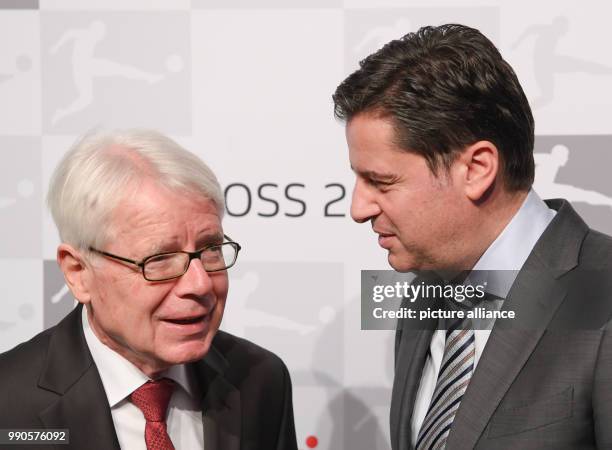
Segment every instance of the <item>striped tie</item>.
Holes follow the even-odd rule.
[[[434,392],[430,405],[422,425],[420,429],[416,445],[416,450],[440,450],[445,448],[447,439],[455,416],[472,375],[474,365],[475,341],[473,329],[458,329],[462,321],[458,321],[447,330],[444,354]]]

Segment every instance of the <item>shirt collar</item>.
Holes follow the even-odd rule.
[[[83,306],[82,313],[82,321],[85,338],[91,354],[99,373],[111,408],[117,405],[139,387],[151,379],[133,364],[122,356],[102,343],[94,333],[88,321],[87,308]],[[198,389],[188,368],[185,364],[179,364],[171,367],[160,375],[173,380],[193,398],[198,398]]]
[[[469,277],[472,284],[481,284],[485,280],[487,284],[486,291],[501,298],[506,297],[519,271],[527,259],[536,243],[556,214],[555,210],[550,209],[534,191],[530,190],[521,207],[506,226],[476,263]]]

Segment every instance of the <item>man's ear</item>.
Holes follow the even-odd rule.
[[[58,246],[57,253],[57,261],[64,276],[65,280],[75,299],[79,302],[85,304],[91,301],[90,285],[91,273],[90,275],[91,267],[86,265],[80,251],[68,244],[63,243]]]
[[[478,141],[464,149],[459,158],[463,164],[463,171],[462,171],[464,191],[468,198],[473,201],[477,202],[484,198],[486,193],[493,185],[497,177],[500,165],[498,148],[492,142],[488,141]]]

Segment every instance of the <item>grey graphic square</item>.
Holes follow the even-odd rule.
[[[318,445],[314,448],[330,450],[345,449],[389,450],[390,446],[388,428],[389,401],[391,393],[391,388],[373,385],[347,388],[331,392],[322,414],[314,415],[317,419],[315,428],[317,432],[310,434],[318,437]],[[311,390],[308,394],[313,395],[312,399],[304,403],[304,413],[314,407],[318,409],[318,405],[314,404],[318,399]],[[298,394],[297,400],[298,402],[302,387],[297,386]]]
[[[325,450],[349,448],[343,445],[344,419],[344,403],[337,400],[342,397],[343,389],[314,386],[293,386],[293,394],[294,410],[301,419],[296,421],[296,429],[298,448],[306,450],[311,448]],[[333,446],[332,443],[341,445]]]
[[[334,386],[342,386],[344,325],[342,312],[343,292],[343,268],[341,264],[330,263],[268,262],[239,262],[230,272],[230,289],[221,328],[232,333],[253,341],[279,354],[293,371],[292,377],[295,384]]]
[[[192,0],[192,7],[198,9],[301,9],[310,8],[314,9],[327,8],[341,8],[343,5],[343,0],[259,0],[255,3],[248,0]]]
[[[39,11],[8,11],[0,9],[0,75],[0,135],[40,135],[41,127],[41,103],[40,60]]]
[[[191,134],[191,101],[190,14],[182,11],[141,12],[46,12],[42,12],[43,116],[43,130],[48,134],[78,134],[95,126],[116,127],[144,127],[160,129],[167,133]]]
[[[66,10],[71,11],[84,10],[91,11],[96,10],[119,11],[138,11],[161,10],[186,10],[190,9],[190,0],[89,0],[85,1],[81,0],[40,0],[40,10]]]
[[[40,257],[42,253],[41,182],[41,160],[40,139],[32,137],[6,137],[0,137],[0,159],[2,163],[0,167],[0,228],[4,236],[0,241],[0,257],[24,258]]]
[[[42,330],[42,261],[35,259],[0,259],[0,296],[3,300],[2,311],[0,315],[0,353],[9,349],[29,339]]]
[[[43,199],[47,197],[50,181],[53,173],[63,156],[72,146],[78,138],[75,136],[43,136],[41,140],[42,152],[42,169],[43,191]],[[59,233],[52,216],[45,202],[42,208],[42,258],[49,260],[55,260],[57,252],[57,248],[60,243]]]
[[[69,313],[76,305],[75,301],[65,282],[64,277],[56,261],[52,260],[45,260],[43,266],[43,272],[44,276],[43,289],[44,298],[43,307],[43,326],[46,329],[55,325]]]
[[[306,416],[300,425],[307,425],[307,433],[318,437],[319,445],[315,448],[330,449],[365,449],[380,450],[389,449],[388,422],[389,402],[393,377],[393,363],[394,333],[387,331],[361,331],[359,325],[360,303],[359,295],[345,300],[341,308],[336,314],[339,322],[345,322],[343,356],[343,383],[339,385],[334,384],[336,380],[319,375],[314,384],[301,383],[295,370],[291,370],[294,381],[296,408],[300,417]],[[324,409],[327,413],[316,414],[316,421],[306,419],[313,408],[319,409],[319,404],[310,405],[318,400],[316,392],[325,389],[327,404]],[[322,346],[318,351],[324,354],[333,353],[335,349]],[[327,333],[324,342],[332,342],[335,337]],[[304,395],[312,395],[311,400],[306,399]],[[314,373],[317,365],[312,364]]]
[[[424,7],[402,8],[352,9],[345,10],[345,62],[348,70],[353,71],[358,67],[358,62],[384,45],[391,40],[397,39],[426,25],[438,25],[446,23],[459,23],[478,28],[490,39],[495,42],[499,34],[499,7],[471,7]]]
[[[563,14],[552,11],[544,17],[533,18],[531,23],[522,23],[513,30],[516,34],[509,43],[512,51],[524,59],[525,68],[524,73],[532,77],[533,87],[528,86],[533,93],[529,97],[531,107],[535,111],[544,111],[546,116],[550,116],[552,111],[566,113],[568,104],[572,104],[572,111],[578,112],[580,108],[600,104],[608,109],[609,99],[599,93],[607,90],[612,74],[612,62],[609,53],[591,43],[598,41],[600,28],[607,25],[607,12],[589,9],[589,18],[581,20],[576,18],[576,14],[564,9]],[[600,113],[589,108],[589,115],[595,119]],[[510,22],[513,18],[504,17],[505,22]],[[573,86],[580,86],[580,89],[572,89]],[[576,92],[568,92],[568,85],[570,89]],[[603,129],[608,129],[606,124]]]
[[[612,186],[609,173],[612,166],[612,135],[549,135],[547,136],[536,136],[534,155],[536,162],[536,177],[533,189],[543,198],[564,198],[570,201],[582,218],[593,228],[607,234],[612,234]]]
[[[299,448],[308,448],[306,438],[315,437],[318,442],[316,449],[359,449],[384,450],[390,448],[388,426],[389,401],[393,376],[393,351],[394,333],[388,332],[374,331],[353,333],[354,329],[358,327],[358,322],[348,320],[344,338],[344,351],[359,361],[356,368],[365,374],[364,381],[358,381],[349,373],[350,369],[345,356],[344,376],[342,384],[335,384],[335,380],[319,375],[314,384],[302,383],[299,370],[290,369],[294,383],[294,402],[296,414],[304,419],[296,422]],[[359,298],[344,304],[344,308],[337,315],[346,321],[346,317],[351,315],[350,310],[359,311]],[[319,351],[326,353],[333,353],[335,349],[322,347]],[[385,365],[383,376],[376,376],[376,370]],[[313,363],[313,373],[317,371]]]
[[[39,9],[39,0],[0,0],[0,10],[5,9]]]

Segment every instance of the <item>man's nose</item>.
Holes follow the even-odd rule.
[[[202,261],[198,258],[195,258],[190,261],[187,271],[180,279],[179,288],[182,294],[194,294],[200,296],[206,295],[211,292],[213,288],[213,284],[211,276],[204,268]]]
[[[379,205],[375,200],[374,195],[368,187],[364,185],[363,181],[357,178],[353,191],[351,205],[351,216],[353,220],[359,223],[363,223],[379,215],[381,212]]]

